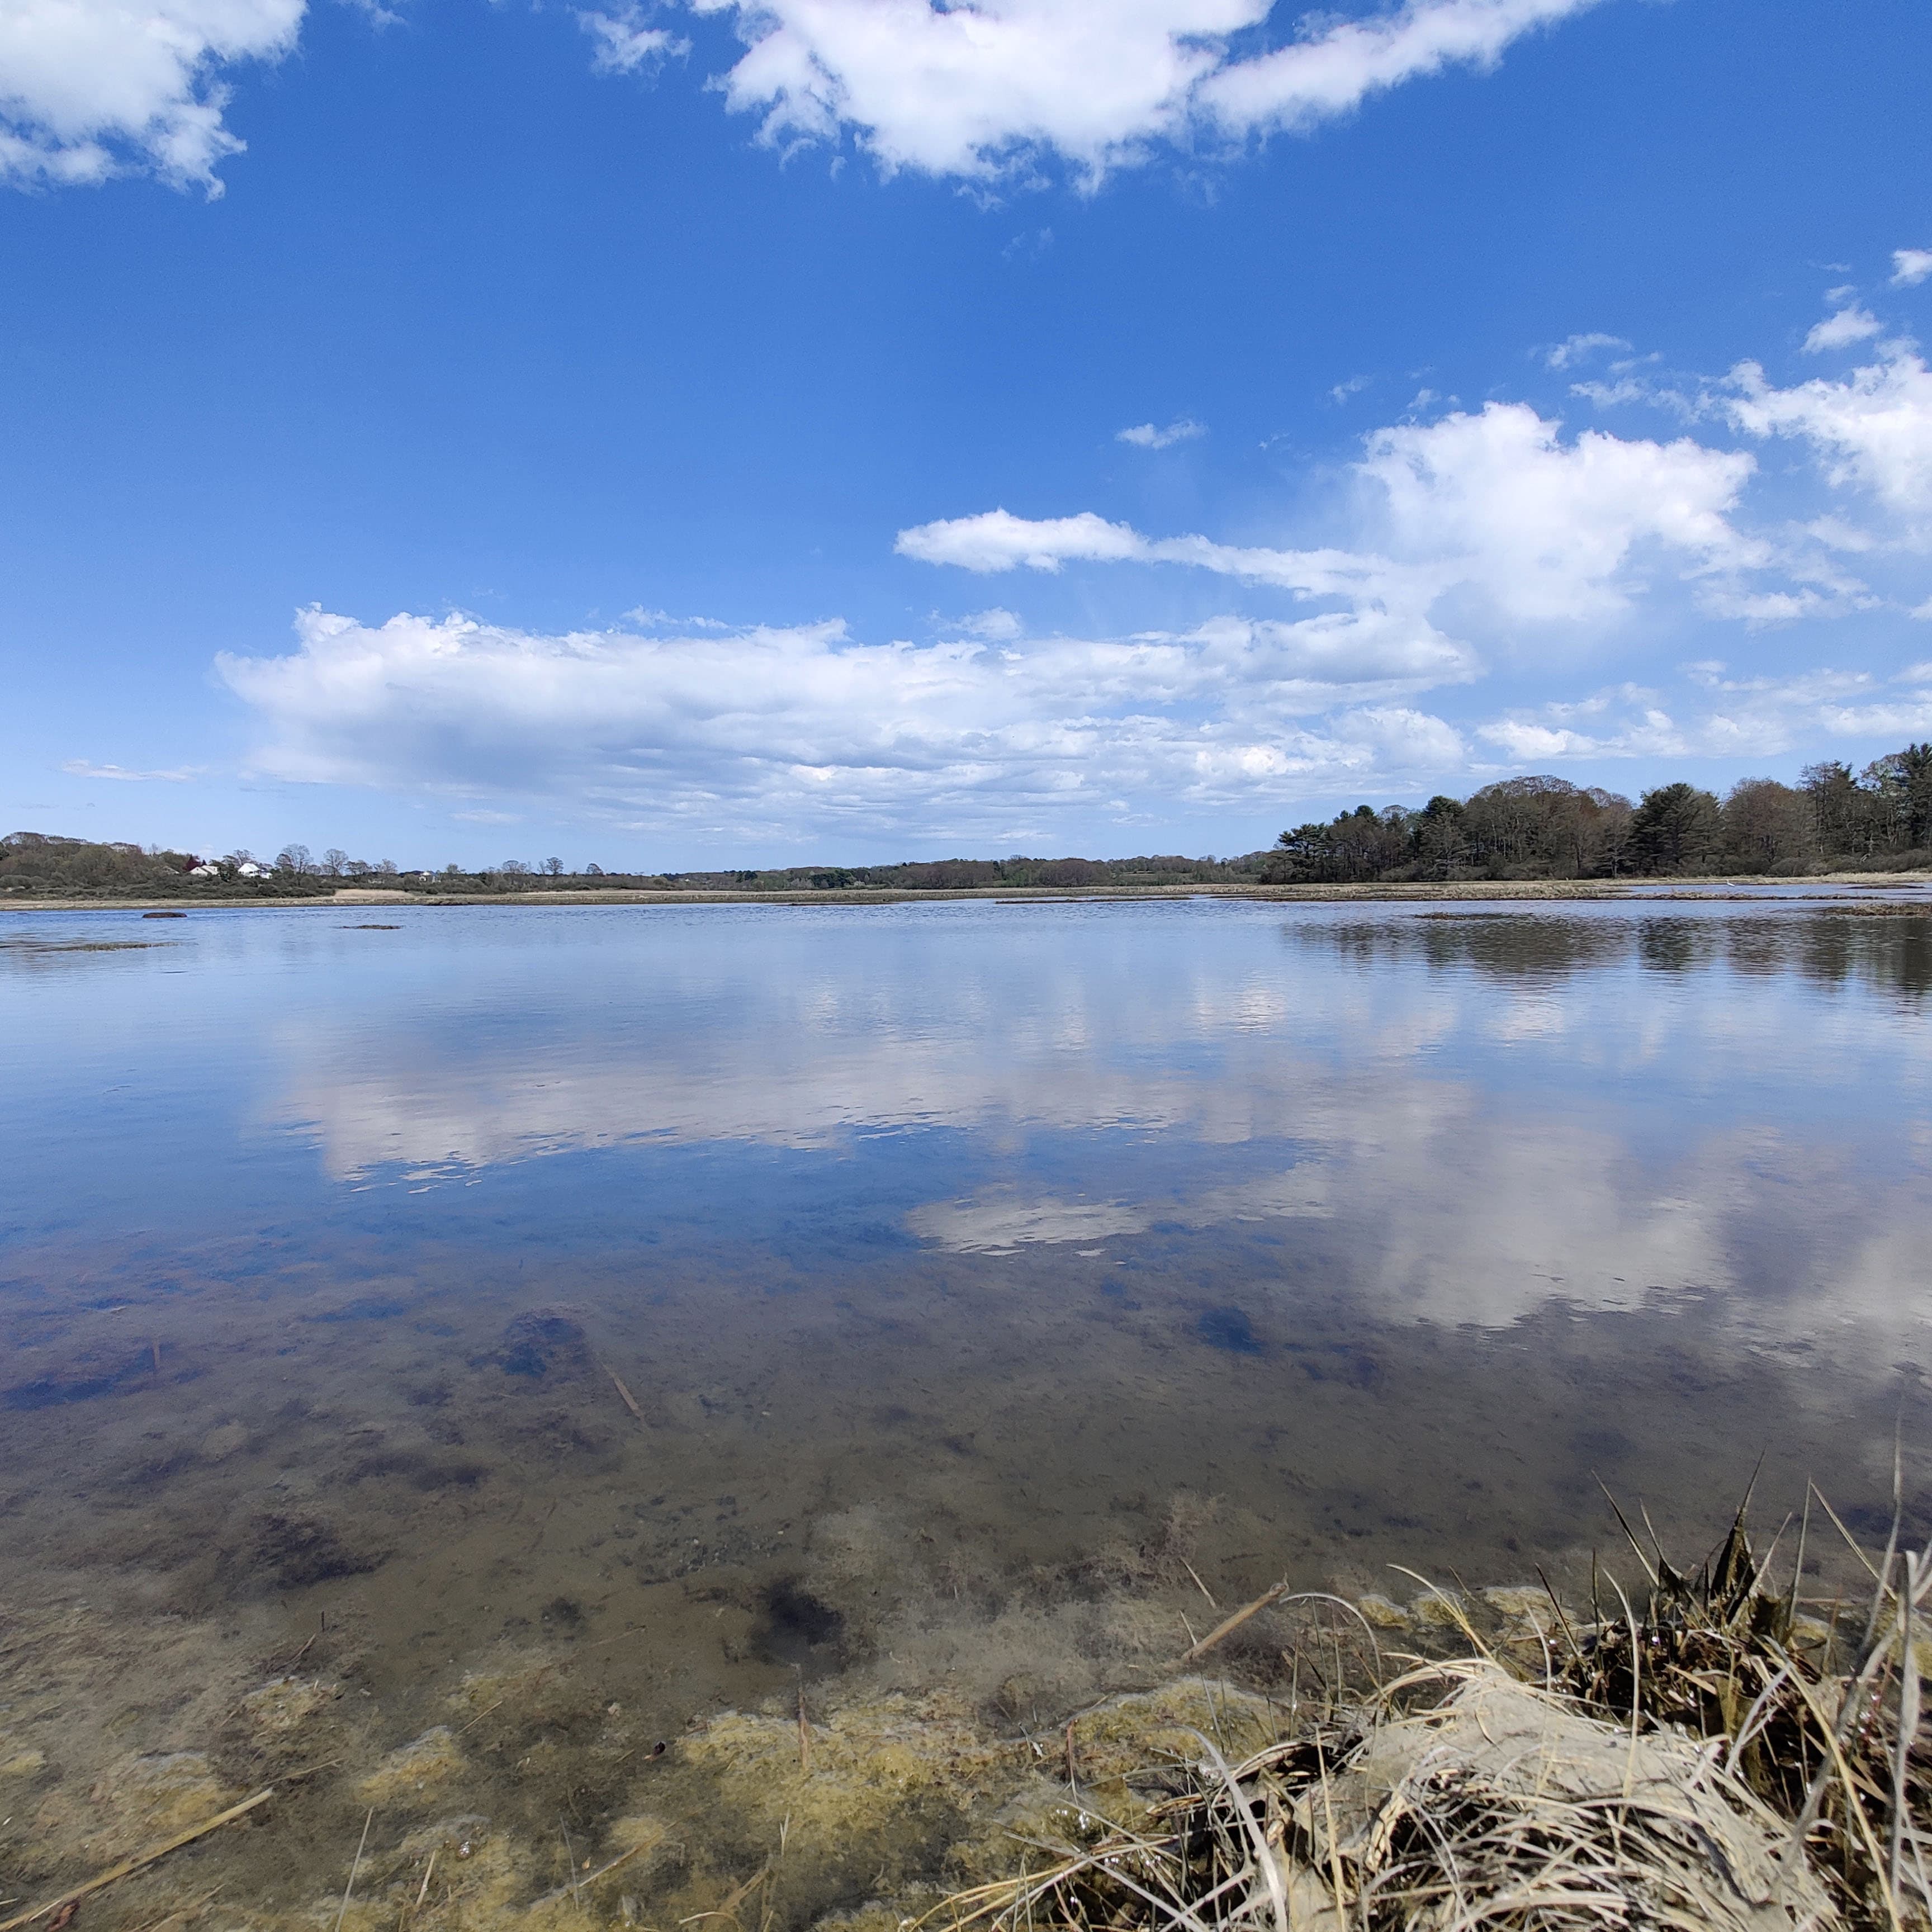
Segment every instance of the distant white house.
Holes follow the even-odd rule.
[[[202,863],[191,868],[189,876],[196,878],[212,878],[219,876],[218,868],[212,864]]]
[[[236,876],[246,879],[266,878],[272,875],[272,868],[261,865],[252,860],[244,860],[235,868]],[[220,876],[220,866],[212,863],[203,863],[190,868],[190,876],[197,878],[214,878]]]

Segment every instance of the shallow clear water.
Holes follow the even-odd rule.
[[[194,1699],[129,1688],[164,1630],[182,1683],[260,1670],[311,1638],[411,1736],[462,1676],[508,1645],[598,1646],[603,1688],[656,1727],[855,1665],[1071,1695],[1064,1658],[1000,1653],[1010,1604],[1100,1589],[1180,1545],[1202,1589],[1236,1600],[1281,1577],[1408,1594],[1389,1564],[1482,1582],[1577,1568],[1604,1532],[1599,1478],[1696,1549],[1750,1480],[1780,1513],[1814,1476],[1855,1525],[1888,1513],[1894,1428],[1903,1418],[1909,1508],[1922,1526],[1932,1163],[1932,920],[1849,916],[1801,903],[1338,907],[1197,902],[1154,904],[251,910],[11,916],[0,927],[1,1436],[7,1608],[42,1636],[85,1605],[100,1749],[167,1746]],[[50,1709],[32,1645],[13,1652],[13,1713]]]

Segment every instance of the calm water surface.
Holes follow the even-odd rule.
[[[1843,916],[1802,903],[1334,907],[1201,902],[871,908],[419,908],[13,916],[1,926],[0,1504],[14,1720],[73,1726],[68,1756],[167,1747],[208,1682],[238,1682],[313,1636],[407,1738],[506,1646],[597,1646],[613,1697],[667,1731],[703,1708],[862,1666],[1054,1701],[1082,1688],[1037,1625],[1058,1601],[1147,1580],[1171,1555],[1225,1602],[1276,1580],[1388,1590],[1393,1562],[1483,1582],[1579,1568],[1604,1532],[1598,1478],[1696,1547],[1750,1478],[1780,1513],[1814,1476],[1855,1522],[1883,1513],[1901,1418],[1909,1505],[1924,1525],[1932,1162],[1932,920]]]

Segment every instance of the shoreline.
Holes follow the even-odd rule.
[[[1320,903],[1536,902],[1697,900],[1798,903],[1838,898],[1846,887],[1910,891],[1932,887],[1932,871],[1902,872],[1838,872],[1790,880],[1724,874],[1636,880],[1541,880],[1266,885],[1204,883],[1170,886],[1024,886],[915,890],[857,886],[788,891],[590,888],[506,893],[442,892],[352,887],[311,898],[46,898],[0,901],[0,912],[40,913],[80,910],[176,912],[242,908],[290,913],[354,908],[495,905],[553,907],[704,904],[853,907],[964,901],[1012,904],[1168,901],[1204,898],[1252,902]]]

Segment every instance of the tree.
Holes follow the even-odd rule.
[[[1791,868],[1810,857],[1816,847],[1810,802],[1803,792],[1768,778],[1740,780],[1729,793],[1720,810],[1725,863],[1728,868],[1744,872],[1762,872],[1780,867]]]
[[[1412,823],[1412,839],[1422,877],[1438,880],[1448,879],[1467,856],[1468,847],[1463,827],[1465,808],[1461,801],[1440,794],[1431,798]]]
[[[564,868],[561,858],[553,856],[544,860],[542,869],[544,874],[554,878],[561,875]]]
[[[1816,849],[1825,856],[1866,856],[1872,850],[1876,830],[1874,800],[1861,788],[1849,767],[1841,761],[1832,760],[1808,765],[1801,774],[1800,787],[1810,800]]]
[[[1882,829],[1882,843],[1892,848],[1918,849],[1932,842],[1932,744],[1918,742],[1872,761],[1862,776],[1859,789],[1871,796]]]
[[[504,861],[499,870],[506,875],[526,876],[530,874],[532,868],[527,862],[515,859]]]
[[[1688,872],[1708,868],[1720,855],[1723,829],[1718,801],[1713,794],[1680,781],[1645,792],[1630,825],[1630,854],[1640,870],[1652,873]]]
[[[604,877],[603,868],[594,862],[586,865],[584,869],[586,875],[594,877]]]
[[[312,874],[317,868],[308,848],[299,843],[291,843],[284,846],[278,854],[274,863],[278,869],[300,875]]]
[[[1480,790],[1467,801],[1460,824],[1468,859],[1493,877],[1532,876],[1577,877],[1613,875],[1624,868],[1625,838],[1632,808],[1628,800],[1600,788],[1580,789],[1569,782],[1546,773],[1502,780]]]
[[[1895,756],[1899,773],[1907,796],[1910,845],[1916,850],[1932,844],[1932,743],[1921,742],[1908,745]]]
[[[341,877],[349,862],[349,855],[340,848],[330,848],[324,852],[322,863],[322,869],[328,877],[338,878]]]

